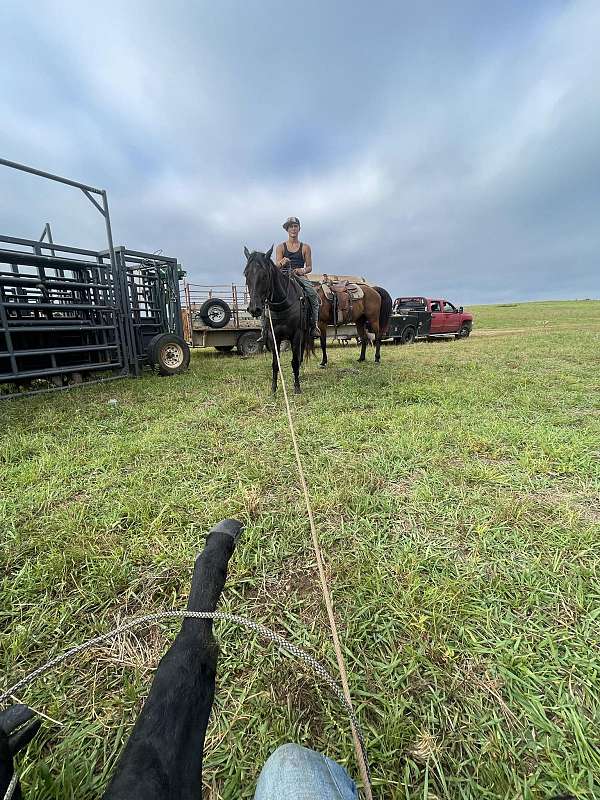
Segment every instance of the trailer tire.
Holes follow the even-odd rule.
[[[231,319],[232,313],[230,306],[223,300],[219,298],[211,298],[204,302],[199,311],[200,317],[207,326],[215,329],[219,329],[225,327]]]
[[[460,330],[458,334],[456,336],[457,339],[466,338],[470,335],[471,331],[471,328],[467,325],[463,325]]]
[[[234,345],[215,345],[215,349],[220,352],[227,353],[232,351],[234,347]]]
[[[187,343],[177,335],[169,333],[161,333],[153,337],[150,341],[147,347],[147,353],[149,361],[152,367],[158,370],[160,374],[166,376],[178,374],[188,368],[190,360],[190,349]]]
[[[237,349],[241,356],[247,357],[256,355],[261,352],[262,348],[258,341],[259,335],[259,331],[250,330],[241,334],[237,341]]]

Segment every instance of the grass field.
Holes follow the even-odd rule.
[[[475,334],[468,340],[383,348],[381,367],[357,364],[357,348],[332,348],[329,370],[306,366],[303,394],[291,401],[349,669],[351,689],[365,731],[377,798],[437,798],[542,799],[567,790],[580,799],[600,796],[600,302],[477,307]],[[0,608],[2,684],[6,685],[57,653],[136,614],[184,606],[194,557],[208,528],[222,517],[239,517],[248,525],[234,557],[221,608],[248,616],[279,631],[336,670],[282,400],[268,397],[270,362],[197,351],[188,374],[167,380],[152,375],[1,404],[0,509],[3,561]],[[20,697],[51,718],[21,764],[25,794],[37,798],[95,798],[105,783],[161,655],[178,626],[152,626],[96,650],[35,684]],[[342,708],[289,658],[238,629],[219,623],[220,655],[217,699],[207,742],[204,776],[209,799],[251,798],[259,767],[278,744],[293,740],[324,751],[356,772],[351,738]]]

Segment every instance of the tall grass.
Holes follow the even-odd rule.
[[[600,797],[600,589],[598,557],[600,550],[600,303],[552,304],[568,328],[553,330],[537,304],[477,310],[476,329],[505,327],[529,332],[383,348],[381,366],[356,364],[357,348],[331,348],[331,367],[321,372],[313,362],[305,368],[302,395],[293,399],[293,411],[348,663],[351,689],[366,733],[376,795],[382,798],[546,798],[562,790],[583,798]],[[3,684],[7,684],[62,650],[133,615],[184,606],[194,557],[210,525],[226,516],[242,518],[247,528],[235,556],[221,606],[275,628],[336,670],[282,400],[268,396],[270,361],[196,352],[188,374],[170,380],[153,376],[5,403],[0,448],[0,524],[3,554],[0,613]],[[32,798],[96,797],[104,785],[150,682],[152,672],[177,627],[169,624],[149,627],[105,646],[37,683],[21,698],[51,718],[21,764],[24,788]],[[327,753],[356,773],[351,739],[343,711],[308,673],[243,631],[219,623],[220,655],[217,698],[206,748],[205,775],[207,798],[251,798],[261,764],[277,745],[293,740]]]

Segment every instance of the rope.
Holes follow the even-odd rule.
[[[353,709],[349,688],[345,663],[343,656],[332,604],[324,569],[323,561],[306,482],[300,456],[283,373],[271,314],[268,307],[273,343],[273,347],[276,357],[283,390],[289,426],[295,454],[299,475],[309,519],[312,541],[315,553],[322,590],[333,638],[334,648],[346,703],[349,708]],[[364,748],[357,730],[353,721],[352,730],[354,743],[359,769],[363,783],[366,800],[372,800],[372,794],[369,770]],[[351,719],[355,718],[353,713]]]
[[[8,787],[4,796],[4,800],[11,800],[17,785],[18,779],[18,773],[14,772]]]
[[[344,693],[323,665],[300,648],[269,628],[244,617],[223,612],[201,612],[172,610],[156,613],[136,618],[108,632],[90,639],[68,650],[31,672],[0,695],[0,704],[32,683],[39,677],[65,661],[118,635],[141,625],[151,623],[166,618],[220,619],[253,630],[263,638],[269,640],[277,645],[317,674],[344,707],[350,720],[353,731],[358,738],[362,759],[368,770],[368,766],[364,736],[352,706],[348,701]],[[3,800],[11,800],[18,778],[15,772]]]
[[[300,479],[310,523],[311,535],[323,594],[333,638],[334,647],[342,684],[342,691],[322,664],[282,637],[264,626],[242,617],[222,612],[166,611],[137,618],[107,633],[102,634],[66,651],[30,673],[0,695],[0,704],[23,688],[29,685],[41,675],[74,656],[134,627],[161,619],[178,617],[208,619],[222,619],[255,631],[264,638],[269,639],[311,668],[329,687],[347,711],[351,723],[354,745],[365,794],[367,800],[373,800],[365,740],[353,708],[348,683],[346,667],[342,652],[330,594],[327,585],[322,556],[297,441],[271,315],[269,307],[269,318],[273,339],[273,343],[283,390],[288,420]],[[3,800],[10,800],[14,792],[18,778],[15,772]]]

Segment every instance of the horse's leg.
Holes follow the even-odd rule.
[[[358,361],[360,362],[364,362],[366,357],[366,349],[368,340],[366,333],[365,325],[363,321],[357,321],[356,326],[358,335],[361,341],[361,352]]]
[[[273,395],[275,395],[277,390],[278,376],[278,365],[279,343],[276,337],[273,340],[272,365],[272,383],[271,390]]]
[[[380,363],[380,354],[381,338],[381,334],[378,316],[377,318],[370,320],[370,326],[375,336],[375,363],[378,364]]]
[[[329,320],[331,306],[326,299],[321,288],[318,292],[320,303],[318,326],[320,331],[320,342],[322,353],[322,360],[318,367],[325,368],[328,362],[327,353],[327,327]]]
[[[292,345],[293,356],[292,354],[292,368],[294,376],[294,393],[297,394],[301,393],[300,379],[299,375],[303,349],[303,336],[302,331],[296,331]]]
[[[320,335],[320,341],[322,352],[322,360],[319,366],[322,368],[326,367],[328,362],[327,355],[327,337],[326,335],[327,327],[325,323],[319,323]]]

